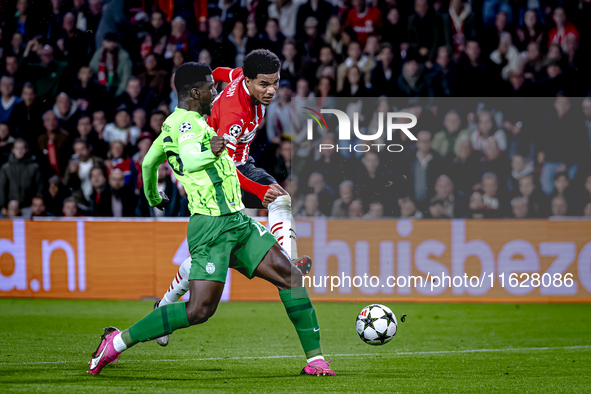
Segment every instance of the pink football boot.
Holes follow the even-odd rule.
[[[116,351],[113,345],[113,340],[115,336],[121,332],[116,327],[109,327],[104,329],[104,332],[101,336],[101,341],[97,349],[92,356],[93,357],[89,363],[90,368],[87,373],[93,375],[97,375],[100,373],[104,366],[117,360],[121,352]]]
[[[332,360],[327,361],[320,359],[311,362],[306,365],[301,372],[301,374],[313,375],[320,376],[335,376],[335,372],[330,369],[329,364]]]

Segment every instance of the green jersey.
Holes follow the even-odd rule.
[[[157,191],[157,184],[153,176],[165,155],[177,178],[183,186],[188,196],[190,213],[211,216],[219,216],[237,212],[244,208],[241,196],[240,184],[236,172],[235,166],[226,149],[219,158],[212,153],[210,144],[211,138],[217,134],[197,112],[176,108],[163,124],[161,133],[151,147],[142,165],[143,170],[146,196],[151,206],[158,205],[161,200]],[[191,151],[191,155],[182,155],[181,150],[186,144],[196,147],[197,151]],[[198,166],[200,170],[188,171]]]

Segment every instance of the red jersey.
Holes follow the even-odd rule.
[[[345,27],[351,27],[355,31],[363,52],[368,36],[375,33],[377,28],[382,28],[383,25],[382,20],[382,13],[376,8],[367,8],[361,15],[354,9],[350,10],[345,21]]]
[[[218,67],[213,72],[214,83],[226,82],[230,83],[215,100],[213,106],[211,115],[208,119],[208,124],[216,131],[218,136],[223,136],[226,140],[228,151],[236,165],[244,164],[248,157],[250,144],[255,138],[257,129],[264,116],[265,106],[260,103],[253,105],[253,100],[245,84],[243,72],[241,68],[232,69],[223,67]]]

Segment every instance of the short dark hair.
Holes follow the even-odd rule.
[[[80,138],[76,138],[73,142],[72,144],[72,148],[75,144],[81,143],[85,145],[87,149],[91,150],[91,147],[88,141],[83,140]]]
[[[207,81],[207,76],[212,74],[211,67],[203,63],[189,62],[180,66],[177,70],[174,76],[174,84],[179,98],[186,97],[191,89]]]
[[[27,141],[25,139],[21,138],[16,138],[13,143],[13,148],[16,144],[17,143],[23,143],[28,154],[29,149],[29,145]]]
[[[281,66],[281,63],[278,57],[272,52],[266,49],[259,49],[252,51],[244,57],[243,68],[243,72],[246,77],[250,79],[256,79],[259,74],[273,74],[279,71]]]

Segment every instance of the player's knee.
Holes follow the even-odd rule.
[[[190,308],[189,306],[187,309],[187,317],[189,321],[190,325],[193,325],[205,323],[215,312],[215,308],[211,307],[207,305],[201,305]]]
[[[280,275],[280,279],[277,284],[277,287],[280,291],[302,286],[302,274],[300,270],[288,260],[285,260],[281,266],[277,268],[277,271]]]

